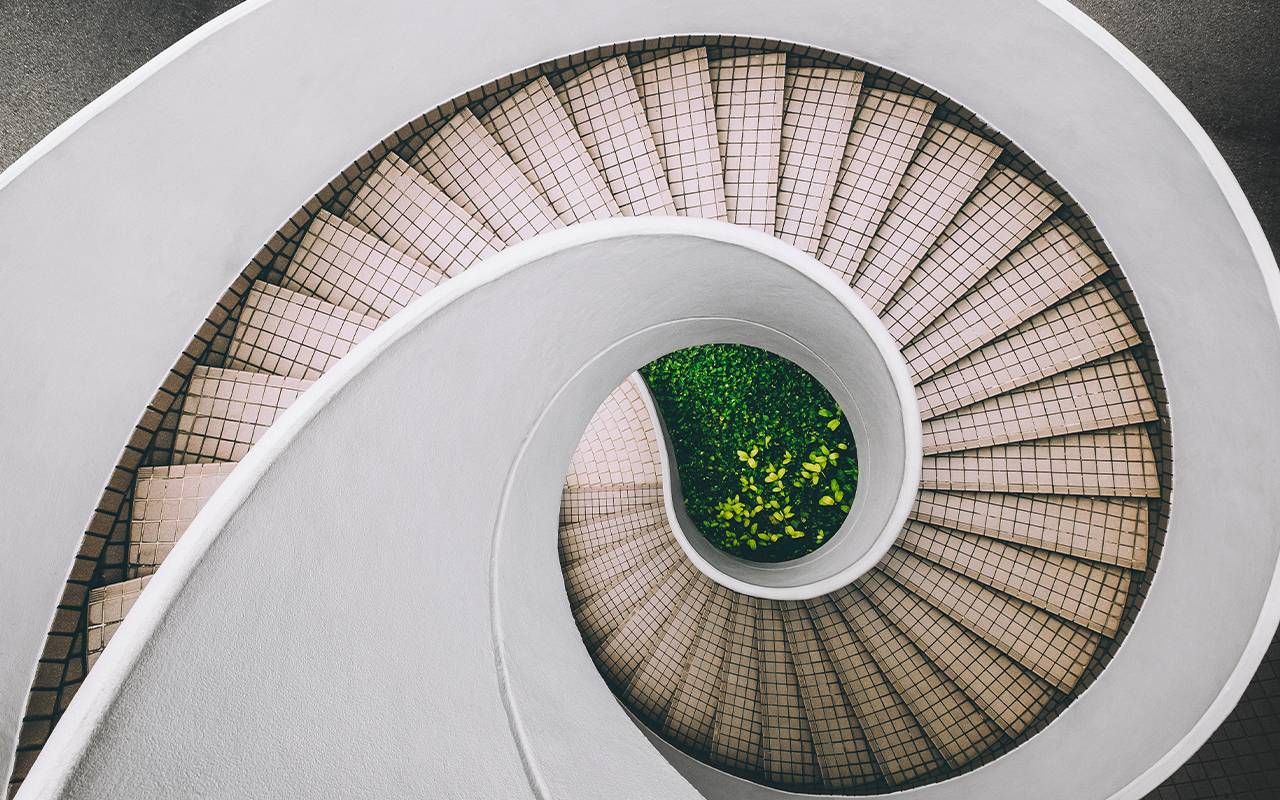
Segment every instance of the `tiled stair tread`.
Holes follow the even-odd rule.
[[[1063,221],[1051,221],[988,273],[966,294],[958,299],[902,350],[919,384],[969,353],[1000,336],[1077,291],[1106,272],[1106,263]]]
[[[916,388],[923,418],[933,417],[1025,385],[1091,361],[1106,357],[1139,344],[1140,336],[1110,291],[1096,282],[1073,296],[1033,317],[1006,334],[974,351]]]
[[[633,69],[633,77],[676,209],[681,215],[726,220],[726,206],[719,144],[706,48],[694,48],[680,51],[644,63]]]
[[[995,396],[944,415],[925,420],[922,429],[925,453],[950,452],[1153,421],[1157,418],[1156,408],[1137,361],[1127,352],[1055,375],[1019,389]]]
[[[603,672],[613,678],[614,685],[622,686],[629,682],[631,676],[646,660],[657,643],[658,636],[672,612],[679,607],[686,593],[693,590],[696,568],[686,560],[679,560],[649,595],[639,604],[633,608],[625,621],[604,639],[594,654]]]
[[[876,568],[1013,659],[1017,663],[1065,692],[1070,692],[1084,672],[1101,641],[1099,635],[1053,615],[1031,604],[996,591],[972,579],[929,562],[901,549],[894,549]]]
[[[432,179],[445,194],[473,217],[484,221],[503,243],[513,244],[560,225],[556,212],[534,187],[470,110],[465,108],[458,112],[420,148],[409,163]]]
[[[604,549],[595,554],[564,568],[564,578],[570,601],[576,608],[615,586],[640,565],[647,564],[663,552],[676,547],[669,528],[665,522],[637,532],[614,547]]]
[[[1155,455],[1146,428],[1136,425],[951,453],[924,456],[920,488],[961,491],[1083,495],[1114,497],[1157,497],[1160,492]]]
[[[321,209],[308,227],[286,270],[282,283],[283,288],[312,295],[321,300],[356,313],[376,318],[388,318],[419,296],[446,279],[444,272],[431,265],[422,263],[400,252],[377,237]]]
[[[759,693],[762,710],[762,744],[763,768],[766,775],[778,785],[812,786],[818,783],[819,778],[812,734],[805,710],[780,608],[774,603],[762,600],[757,606],[756,633],[757,657],[759,665]]]
[[[1013,170],[1001,167],[995,169],[983,180],[922,261],[909,275],[882,314],[882,318],[894,339],[901,343],[909,342],[1033,233],[1060,205],[1054,196],[1027,177]]]
[[[566,488],[562,494],[560,513],[560,525],[586,521],[596,516],[614,514],[637,510],[650,505],[664,502],[664,493],[661,484],[656,481],[637,484],[617,484],[602,486],[579,486]]]
[[[932,101],[906,94],[871,88],[864,93],[842,160],[841,168],[823,230],[817,257],[819,261],[851,280],[915,152],[936,104]]]
[[[827,656],[838,676],[846,697],[852,706],[880,772],[890,785],[901,784],[937,771],[942,767],[941,757],[934,749],[918,722],[850,628],[842,612],[828,596],[806,602],[806,609]]]
[[[713,583],[700,573],[691,580],[687,589],[655,638],[655,643],[647,658],[632,675],[622,692],[627,702],[643,716],[655,723],[659,723],[665,718],[689,662],[690,654],[703,625],[703,613],[712,592]]]
[[[628,619],[631,610],[660,585],[665,578],[684,560],[683,553],[674,543],[670,542],[654,551],[654,557],[642,565],[634,565],[611,587],[595,594],[575,607],[575,614],[584,638],[589,647],[595,647],[605,640]]]
[[[724,688],[716,712],[710,751],[711,760],[716,765],[733,770],[757,771],[762,769],[762,709],[759,700],[760,671],[755,638],[757,598],[739,594],[735,598],[725,635],[726,647],[720,679]]]
[[[793,663],[804,714],[812,734],[814,753],[823,786],[832,789],[851,789],[868,783],[880,776],[856,714],[846,697],[834,668],[829,661],[802,603],[796,602],[783,602],[778,605],[783,620],[790,658]]]
[[[666,525],[666,508],[658,502],[617,513],[594,516],[578,522],[560,526],[559,549],[562,564],[568,566],[600,551],[618,545],[649,529]]]
[[[850,587],[832,594],[834,601],[840,607],[853,630],[900,696],[912,711],[933,744],[953,767],[963,765],[999,740],[1000,732],[970,700],[900,631],[895,628],[857,589]]]
[[[546,198],[563,223],[567,224],[619,216],[621,212],[603,176],[596,166],[548,80],[541,76],[513,94],[489,113],[484,122],[531,184]]]
[[[719,703],[726,687],[721,678],[727,646],[727,633],[734,602],[734,593],[715,584],[710,589],[703,611],[703,617],[683,674],[663,722],[663,732],[675,742],[705,754],[709,748]]]
[[[772,234],[775,224],[786,68],[786,56],[780,53],[765,53],[710,61],[710,73],[719,143],[723,162],[727,221]]]
[[[241,311],[228,350],[226,365],[235,368],[260,371],[285,377],[313,380],[317,378],[377,326],[379,319],[361,315],[303,294],[258,281],[252,286]]]
[[[904,527],[895,545],[907,549],[916,555],[974,579],[987,586],[1019,598],[1059,616],[1108,636],[1114,636],[1119,626],[1130,586],[1130,573],[1120,568],[1077,559],[1068,556],[1030,549],[973,534],[950,530],[910,520]]]
[[[618,56],[602,62],[568,81],[557,92],[589,153],[623,212],[631,216],[676,214],[676,209],[626,58]]]
[[[494,232],[455,203],[428,179],[395,155],[386,155],[358,192],[347,210],[348,220],[376,235],[406,255],[433,266],[450,277],[457,275],[475,262],[498,251],[503,244]]]
[[[1052,689],[1001,652],[968,631],[932,606],[922,601],[880,573],[871,572],[860,582],[859,588],[899,630],[905,632],[930,661],[937,666],[993,721],[998,723],[1009,736],[1019,735],[1052,700]]]
[[[997,157],[1000,149],[994,143],[948,122],[936,120],[930,123],[919,152],[908,167],[850,285],[874,311],[882,311],[913,269],[917,266],[951,221]]]
[[[183,398],[172,457],[174,465],[218,461],[239,461],[276,418],[310,385],[310,381],[231,369],[199,366],[194,369]]]
[[[1133,569],[1145,569],[1147,564],[1147,534],[1150,523],[1149,502],[1141,500],[1034,495],[920,491],[911,515],[918,521]]]
[[[823,67],[800,67],[787,69],[780,153],[775,236],[813,256],[817,253],[854,118],[864,75],[861,71]]]
[[[89,593],[86,618],[86,658],[91,668],[109,641],[150,580],[149,575],[91,589]]]
[[[208,499],[234,467],[235,463],[207,463],[140,468],[136,474],[130,510],[128,562],[128,576],[132,578],[152,574],[187,528]]]

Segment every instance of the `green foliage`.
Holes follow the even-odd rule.
[[[754,561],[783,562],[812,552],[837,531],[848,514],[858,479],[856,450],[849,428],[833,398],[816,379],[788,360],[749,346],[720,344],[687,348],[656,360],[640,370],[653,393],[671,436],[687,510],[706,538],[725,551]]]

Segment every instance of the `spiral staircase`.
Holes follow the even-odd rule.
[[[86,535],[31,690],[10,787],[16,791],[65,711],[169,553],[291,405],[399,312],[504,251],[554,231],[613,218],[681,216],[746,228],[775,238],[825,269],[879,318],[914,383],[923,456],[914,503],[885,558],[848,586],[818,594],[741,591],[691,559],[671,480],[674,464],[652,401],[637,374],[616,387],[590,419],[569,464],[559,508],[558,552],[568,604],[590,659],[623,708],[696,789],[725,797],[721,775],[760,790],[852,795],[931,786],[997,760],[1047,728],[1105,671],[1138,616],[1158,567],[1171,510],[1174,442],[1158,351],[1124,272],[1079,204],[1019,148],[960,104],[891,70],[813,48],[728,37],[686,37],[596,49],[512,74],[434,108],[362,157],[294,215],[227,291],[142,418]]]

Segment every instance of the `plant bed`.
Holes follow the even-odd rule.
[[[847,517],[858,482],[856,447],[848,424],[830,393],[806,371],[780,356],[746,345],[714,344],[684,349],[659,358],[639,370],[653,394],[669,434],[686,509],[702,535],[723,551],[756,562],[781,562],[805,556],[829,541]]]

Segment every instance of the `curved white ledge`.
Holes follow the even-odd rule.
[[[1163,369],[1177,452],[1173,507],[1160,569],[1132,632],[1102,677],[1046,730],[1014,752],[971,774],[909,793],[1001,797],[1033,781],[1047,798],[1139,797],[1173,771],[1231,710],[1263,655],[1280,616],[1280,498],[1272,490],[1280,431],[1266,424],[1280,390],[1280,288],[1274,258],[1238,186],[1204,133],[1156,78],[1126,50],[1063,1],[988,0],[979,7],[917,0],[809,0],[788,4],[726,0],[666,0],[599,11],[587,0],[532,4],[485,0],[459,5],[380,0],[357,6],[337,0],[272,0],[242,7],[193,34],[61,128],[0,177],[0,337],[15,344],[0,356],[0,440],[6,444],[2,497],[9,518],[0,570],[0,603],[7,625],[0,655],[0,741],[11,754],[32,674],[88,515],[139,413],[213,303],[282,220],[377,139],[410,118],[483,82],[558,55],[616,41],[717,29],[802,42],[887,65],[957,99],[1014,140],[1075,196],[1107,238],[1143,308]],[[360,109],[334,125],[334,109]]]

